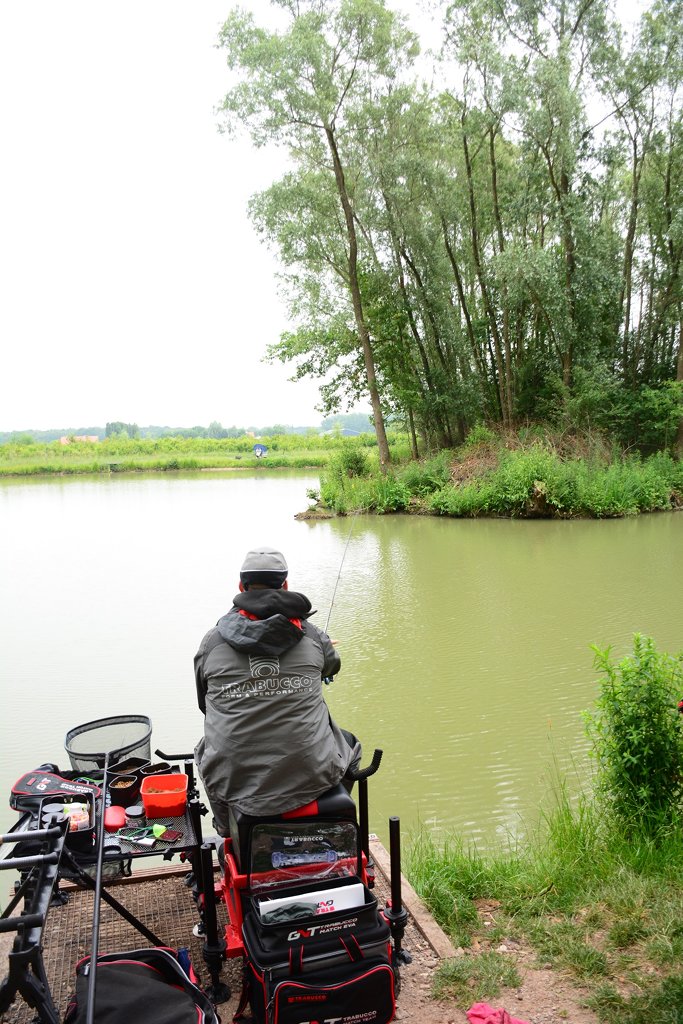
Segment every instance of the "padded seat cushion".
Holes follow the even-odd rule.
[[[340,783],[319,796],[315,801],[294,810],[280,815],[264,816],[247,815],[236,808],[231,808],[229,813],[230,833],[238,865],[242,869],[246,862],[249,841],[251,830],[256,824],[284,822],[288,820],[307,817],[322,818],[329,820],[348,820],[356,822],[356,805],[346,788]]]

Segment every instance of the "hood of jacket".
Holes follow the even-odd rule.
[[[292,619],[306,620],[313,612],[311,603],[305,595],[292,591],[268,589],[240,592],[233,600],[233,608],[219,620],[216,627],[220,635],[231,647],[245,654],[279,655],[297,644],[304,635],[303,630]]]

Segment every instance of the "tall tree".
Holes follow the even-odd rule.
[[[385,472],[390,459],[375,364],[375,356],[364,309],[360,277],[358,233],[354,207],[353,176],[346,159],[347,141],[363,130],[362,109],[369,98],[391,88],[401,68],[410,63],[417,51],[416,41],[397,16],[388,11],[381,0],[271,0],[285,15],[285,25],[279,32],[257,27],[251,15],[235,10],[221,29],[220,44],[226,51],[229,69],[240,71],[241,79],[227,94],[222,107],[228,124],[244,123],[257,144],[272,140],[286,145],[298,168],[321,168],[334,180],[345,236],[345,278],[362,355],[378,441],[380,464]]]

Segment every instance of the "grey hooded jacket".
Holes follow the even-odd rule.
[[[229,835],[228,812],[231,804],[250,815],[280,814],[306,804],[340,781],[350,764],[360,760],[360,748],[351,748],[330,716],[322,695],[322,679],[334,675],[342,665],[328,636],[306,619],[312,613],[310,601],[302,594],[284,590],[254,590],[236,595],[232,608],[203,639],[194,661],[198,703],[205,716],[204,737],[196,747],[195,756],[219,833]]]

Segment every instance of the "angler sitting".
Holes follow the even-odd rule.
[[[332,720],[322,694],[322,680],[338,673],[342,662],[327,634],[307,620],[314,612],[307,596],[287,589],[288,564],[281,553],[267,546],[248,552],[240,572],[239,591],[229,612],[205,635],[194,660],[198,705],[205,716],[204,736],[195,749],[195,757],[219,834],[229,836],[229,808],[254,816],[280,815],[309,803],[342,780],[348,770],[360,767],[361,745],[353,735],[340,729]]]

